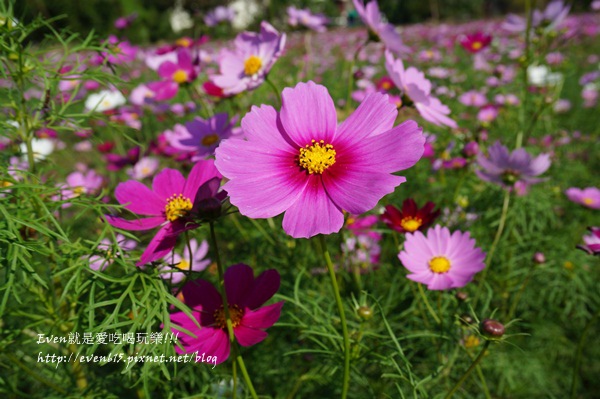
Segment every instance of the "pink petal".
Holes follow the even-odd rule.
[[[124,207],[134,213],[144,215],[161,215],[162,211],[164,210],[165,204],[158,195],[143,184],[134,180],[129,181],[118,184],[115,190],[115,196],[120,204],[129,204]]]
[[[394,175],[386,173],[380,173],[367,170],[363,171],[355,169],[347,169],[341,167],[333,169],[330,174],[328,169],[322,176],[323,183],[328,196],[338,207],[347,211],[353,214],[361,214],[374,208],[382,197],[393,192],[395,188],[406,180],[404,177]]]
[[[279,149],[288,153],[292,153],[297,154],[299,146],[291,140],[281,125],[277,113],[273,107],[267,105],[263,105],[259,107],[253,106],[250,112],[244,116],[241,122],[242,129],[247,139],[252,142],[267,146],[270,152],[275,149]]]
[[[194,200],[199,187],[209,180],[215,177],[222,177],[216,168],[213,160],[203,160],[197,162],[192,169],[184,185],[183,191],[183,195],[188,198]]]
[[[392,129],[398,112],[395,106],[389,102],[389,96],[378,93],[372,93],[365,98],[359,106],[339,127],[336,135],[335,142],[343,142],[350,147],[358,145],[363,140],[368,137],[376,136]]]
[[[293,88],[285,88],[282,93],[282,105],[280,115],[281,122],[285,130],[292,140],[300,147],[310,144],[312,140],[323,140],[327,143],[331,143],[334,138],[337,126],[337,115],[334,103],[326,88],[311,81],[307,83],[299,83]]]
[[[173,195],[178,195],[183,193],[185,183],[185,179],[179,171],[174,169],[165,168],[153,178],[153,191],[164,201],[163,208],[166,204],[166,200]],[[193,198],[189,199],[193,201]]]
[[[285,302],[281,301],[271,305],[262,307],[262,308],[252,311],[247,311],[244,315],[241,321],[241,324],[247,327],[258,329],[266,329],[272,326],[279,319],[282,307]]]
[[[261,330],[250,328],[243,325],[239,325],[234,329],[234,333],[237,340],[239,344],[245,347],[251,346],[256,344],[264,340],[268,335],[267,333]]]
[[[341,208],[335,204],[327,194],[321,180],[320,176],[310,175],[305,190],[295,203],[285,212],[283,223],[283,229],[291,236],[295,238],[308,238],[318,234],[331,234],[339,231],[343,225],[344,221],[344,217]]]
[[[109,215],[105,215],[107,222],[113,226],[125,230],[131,230],[135,231],[152,229],[160,225],[165,222],[165,218],[161,216],[162,217],[154,217],[128,220],[113,216]]]
[[[176,243],[177,235],[173,233],[173,223],[169,223],[164,226],[157,232],[140,258],[140,261],[136,263],[136,266],[142,266],[147,263],[160,259],[172,251]]]
[[[229,193],[231,203],[238,207],[243,215],[254,218],[265,218],[275,216],[285,211],[300,197],[308,180],[306,174],[301,171],[294,158],[296,154],[248,141],[237,139],[229,139],[222,142],[216,152],[216,165],[220,172],[231,180],[222,187]]]

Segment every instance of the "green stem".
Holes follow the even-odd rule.
[[[528,81],[528,68],[530,64],[530,58],[529,54],[530,46],[530,37],[532,22],[531,0],[525,0],[525,9],[527,20],[525,35],[525,50],[524,59],[522,65],[522,104],[521,104],[519,117],[520,121],[520,129],[517,135],[516,144],[516,148],[521,148],[525,131],[527,107],[529,94]]]
[[[266,82],[271,88],[275,94],[278,101],[278,106],[281,107],[282,103],[281,96],[280,92],[273,82],[270,80],[268,76],[265,79]]]
[[[598,310],[586,325],[579,341],[578,346],[575,364],[573,372],[572,382],[571,387],[571,399],[575,399],[577,395],[577,378],[581,364],[582,357],[584,344],[588,334],[593,324],[600,315],[600,310]]]
[[[338,285],[337,278],[331,258],[327,248],[324,235],[319,235],[320,239],[322,253],[327,265],[335,298],[340,316],[342,327],[344,350],[344,372],[342,386],[342,399],[346,398],[348,393],[350,377],[350,342],[346,318],[343,304]]]
[[[484,285],[485,280],[498,244],[502,235],[504,228],[507,216],[510,199],[510,191],[506,190],[501,214],[497,231],[493,242],[489,252],[488,252],[486,260],[486,266],[482,274],[481,278],[479,282],[479,286],[473,304],[473,308],[475,308]]]
[[[429,302],[423,288],[423,285],[417,282],[419,293],[424,302],[427,309],[437,324],[441,324],[441,320],[440,319],[435,312]]]
[[[508,315],[507,319],[512,319],[519,303],[521,298],[534,270],[534,266],[531,266],[527,273],[527,274],[522,283],[521,286],[514,299],[510,309]]]
[[[487,341],[477,357],[471,364],[470,366],[463,375],[460,379],[451,390],[445,397],[445,399],[451,398],[466,380],[470,374],[478,365],[482,359],[491,341]]]
[[[215,230],[213,222],[209,222],[211,238],[215,252],[215,260],[217,265],[217,269],[219,282],[219,287],[223,301],[223,306],[226,319],[226,324],[232,350],[239,366],[248,389],[253,399],[258,399],[258,397],[248,374],[242,357],[236,345],[234,333],[225,286],[224,283],[224,272],[219,253]]]

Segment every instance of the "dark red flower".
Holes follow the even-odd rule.
[[[492,36],[488,34],[481,32],[474,33],[465,35],[460,38],[460,43],[463,48],[469,52],[473,54],[477,53],[486,48],[490,44],[492,40]]]
[[[440,212],[439,210],[434,211],[435,204],[432,202],[427,202],[423,207],[419,209],[413,198],[404,200],[401,211],[392,205],[386,205],[384,214],[381,216],[381,220],[390,228],[401,233],[411,233],[417,230],[424,230],[439,216]]]

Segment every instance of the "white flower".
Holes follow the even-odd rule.
[[[561,73],[557,72],[552,73],[548,67],[543,65],[540,66],[532,65],[527,68],[528,81],[531,85],[540,86],[557,85],[563,81],[563,76]]]
[[[259,7],[255,0],[238,0],[230,4],[230,9],[234,10],[235,16],[232,21],[232,24],[235,29],[244,29],[251,24],[259,12]]]
[[[191,28],[193,26],[193,22],[191,17],[189,13],[182,8],[180,4],[178,4],[171,13],[170,18],[170,23],[172,28],[175,33],[177,33],[183,30]]]
[[[35,161],[43,160],[54,151],[55,147],[55,142],[51,139],[38,139],[34,138],[31,142],[33,155]],[[23,154],[23,159],[27,160],[27,147],[26,143],[21,143],[20,146],[21,153]]]
[[[109,110],[116,108],[126,103],[126,99],[120,91],[114,90],[104,90],[97,93],[91,94],[86,100],[85,104],[85,108],[91,111],[103,112]]]

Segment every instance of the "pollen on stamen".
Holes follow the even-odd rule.
[[[189,198],[185,197],[181,194],[175,195],[175,194],[167,199],[167,203],[165,207],[165,215],[168,220],[172,222],[182,217],[184,217],[192,210],[193,206],[192,202]]]
[[[298,161],[300,166],[308,171],[309,174],[321,174],[336,162],[336,152],[331,144],[325,144],[324,140],[317,141],[312,139],[311,143],[302,148],[299,149],[299,156]]]

